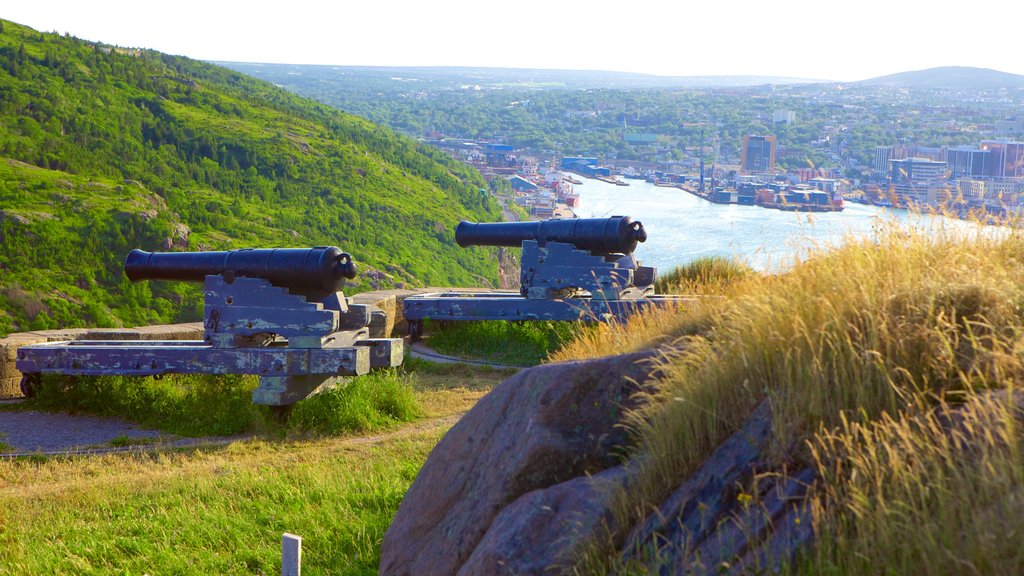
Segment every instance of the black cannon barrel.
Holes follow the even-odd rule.
[[[130,281],[151,280],[171,280],[201,282],[207,275],[220,275],[262,278],[277,286],[289,289],[290,293],[304,295],[325,295],[341,290],[345,278],[352,279],[357,275],[356,266],[350,255],[333,246],[328,247],[268,249],[243,249],[227,251],[197,252],[148,252],[137,249],[130,251],[125,262],[125,272]]]
[[[520,246],[523,240],[534,240],[542,244],[549,242],[573,243],[578,249],[588,250],[596,254],[632,253],[639,242],[645,242],[647,235],[640,221],[634,221],[628,216],[613,216],[608,218],[578,218],[523,222],[483,223],[460,222],[456,229],[455,237],[459,246]]]

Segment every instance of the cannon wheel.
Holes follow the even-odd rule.
[[[27,373],[22,376],[20,383],[20,389],[22,394],[27,398],[34,398],[42,383],[42,373]]]
[[[408,326],[410,341],[415,342],[421,340],[423,332],[423,320],[408,320]]]

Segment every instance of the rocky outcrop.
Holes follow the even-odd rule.
[[[166,250],[188,250],[188,242],[191,230],[185,223],[173,223],[170,235],[164,241],[163,248]]]
[[[647,518],[636,526],[619,526],[613,512],[616,500],[636,482],[636,462],[622,462],[624,412],[641,402],[634,393],[651,385],[658,354],[650,351],[615,357],[541,366],[518,373],[483,398],[437,445],[407,494],[382,544],[380,574],[393,575],[551,574],[567,572],[591,546],[619,546],[622,565],[663,574],[743,573],[777,566],[813,536],[805,500],[816,478],[808,468],[789,473],[769,470],[765,455],[771,438],[772,414],[766,401],[758,407],[739,430],[730,437]]]
[[[490,391],[438,444],[408,492],[382,544],[381,573],[395,575],[505,573],[535,570],[562,556],[558,537],[569,528],[558,524],[535,530],[557,515],[557,509],[586,510],[577,500],[588,492],[599,493],[604,483],[615,483],[615,474],[601,475],[601,471],[617,466],[621,458],[618,449],[625,444],[625,432],[621,426],[624,413],[639,403],[637,394],[654,375],[653,352],[643,352],[595,360],[544,365],[520,372]],[[583,532],[592,532],[602,525],[603,515],[591,517],[574,516],[568,520]]]
[[[777,566],[782,561],[789,560],[792,552],[812,537],[811,522],[803,500],[816,478],[813,471],[805,469],[789,474],[765,469],[764,454],[772,437],[770,407],[765,401],[750,416],[743,427],[729,438],[644,521],[632,530],[621,553],[625,564],[635,560],[648,567],[656,567],[659,574],[706,574],[737,573]],[[760,475],[757,493],[745,493],[756,473]]]
[[[629,474],[624,466],[617,466],[590,476],[579,476],[547,488],[530,492],[515,500],[498,514],[469,558],[460,568],[459,574],[537,574],[560,571],[571,566],[588,545],[604,541],[616,533],[613,511],[614,498],[628,485]]]

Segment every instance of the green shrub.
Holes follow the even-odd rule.
[[[501,364],[521,366],[536,365],[576,337],[584,327],[579,323],[547,321],[514,322],[510,321],[483,321],[479,322],[428,322],[426,329],[431,331],[428,344],[437,351],[448,355],[482,360]]]
[[[192,437],[254,433],[338,434],[382,429],[398,422],[409,421],[420,415],[418,405],[412,393],[410,377],[392,370],[351,378],[341,385],[300,401],[281,419],[273,409],[252,403],[251,394],[258,384],[257,377],[234,375],[170,375],[158,378],[118,376],[80,377],[45,375],[35,399],[24,404],[23,409],[60,410],[123,418],[147,427],[178,435]]]
[[[411,376],[392,370],[374,372],[361,377],[353,378],[335,387],[308,398],[296,404],[288,416],[288,429],[297,432],[324,434],[340,434],[346,432],[362,432],[379,430],[400,422],[409,421],[419,416],[420,411],[412,389]]]

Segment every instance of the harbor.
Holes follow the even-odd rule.
[[[705,256],[733,257],[761,271],[780,271],[805,258],[811,250],[836,246],[851,240],[871,238],[879,225],[890,222],[909,227],[950,227],[960,230],[974,225],[968,222],[944,217],[915,214],[906,210],[851,203],[841,212],[806,213],[797,211],[769,210],[753,205],[715,203],[675,186],[667,187],[644,181],[632,181],[630,187],[622,187],[591,179],[576,187],[581,202],[574,210],[579,217],[603,217],[613,215],[627,215],[644,223],[650,238],[636,249],[636,255],[644,264],[667,270]]]

